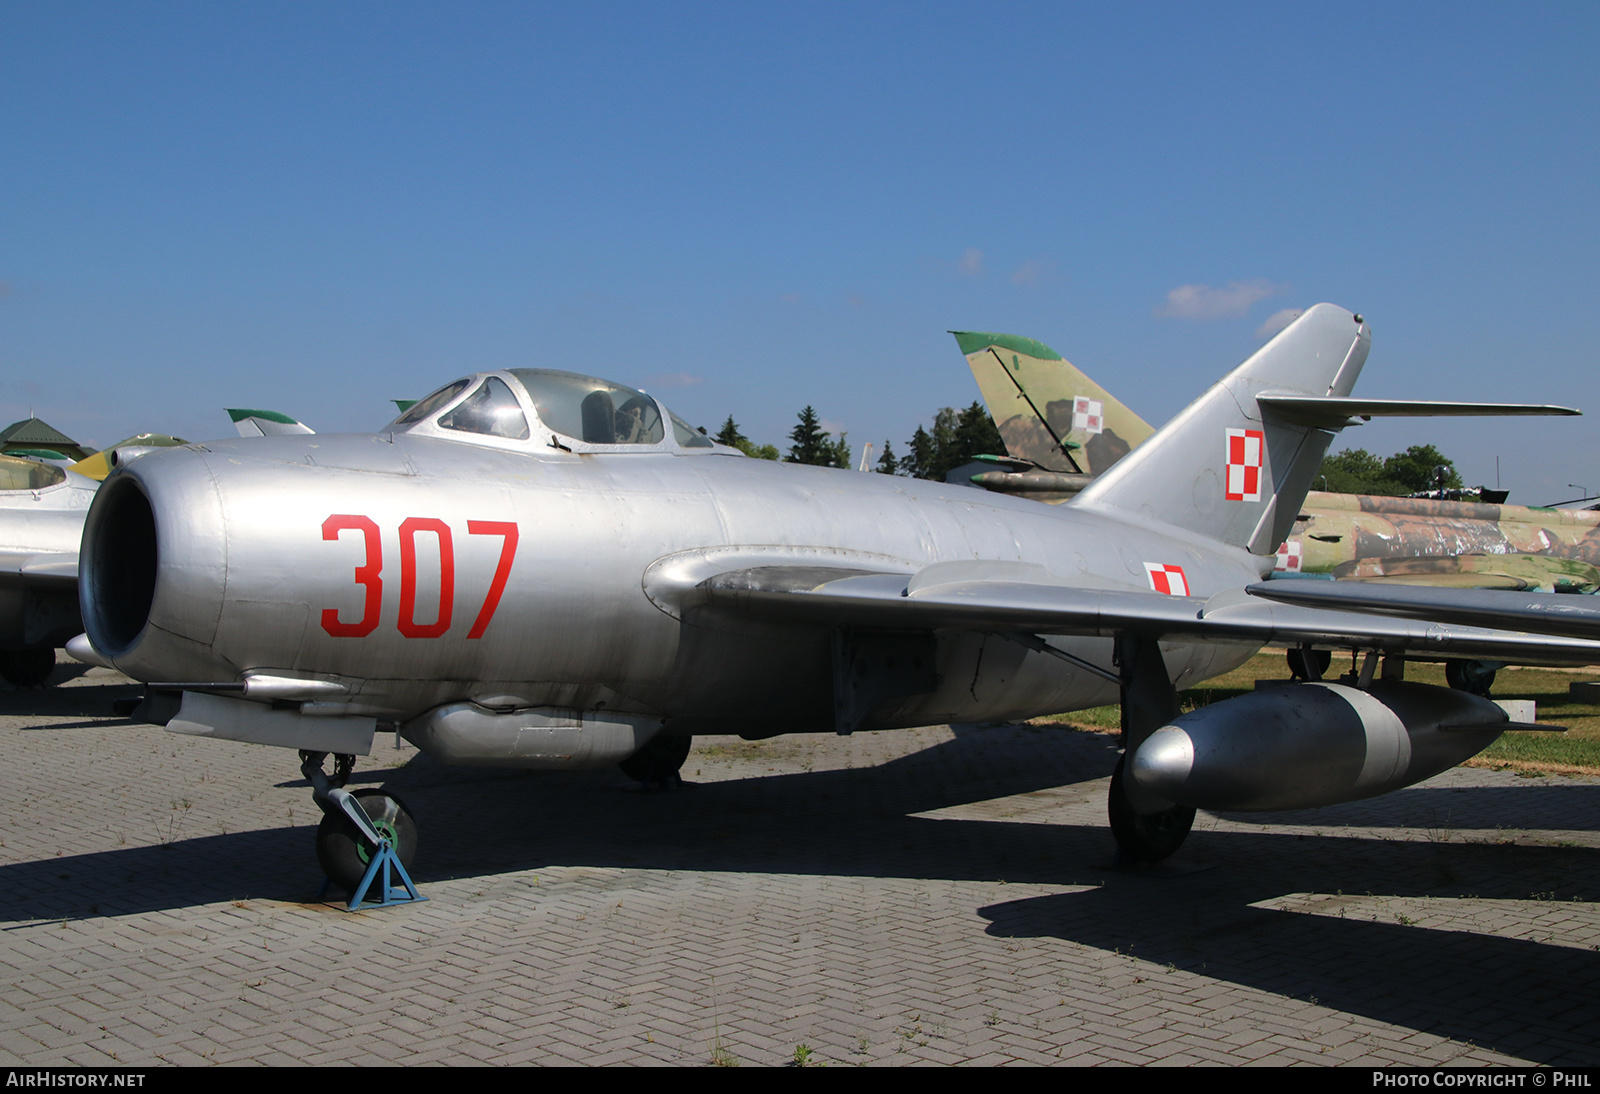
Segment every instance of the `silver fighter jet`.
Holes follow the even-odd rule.
[[[78,549],[85,517],[99,483],[85,475],[41,461],[0,455],[0,677],[20,688],[44,683],[55,667],[55,651],[82,629],[77,594]]]
[[[1525,661],[1600,660],[1600,644],[1272,604],[1244,592],[1267,575],[1334,432],[1372,406],[1348,396],[1368,354],[1369,331],[1358,315],[1324,304],[1311,309],[1067,505],[1054,507],[954,486],[749,459],[709,441],[644,392],[569,372],[517,369],[464,377],[429,395],[375,435],[269,436],[152,452],[108,478],[85,525],[79,586],[89,654],[149,685],[138,716],[174,731],[299,749],[324,811],[318,858],[347,889],[361,877],[358,828],[333,793],[383,725],[446,763],[568,769],[618,763],[644,781],[674,778],[695,733],[837,732],[1023,717],[1122,701],[1125,756],[1111,784],[1111,825],[1121,847],[1142,861],[1173,853],[1199,808],[1278,809],[1350,800],[1412,784],[1477,753],[1507,727],[1506,714],[1486,699],[1399,681],[1406,651]],[[1366,650],[1366,669],[1345,683],[1307,683],[1180,714],[1175,690],[1239,665],[1266,642]],[[397,802],[367,790],[356,796],[405,862],[415,846],[415,823]]]

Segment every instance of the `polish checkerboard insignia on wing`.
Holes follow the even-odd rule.
[[[1144,564],[1151,587],[1155,591],[1170,595],[1189,596],[1189,588],[1185,573],[1180,566],[1175,565],[1145,562]]]
[[[1072,430],[1095,434],[1101,433],[1104,427],[1103,408],[1102,401],[1079,396],[1074,399]]]
[[[1261,476],[1264,436],[1263,431],[1233,428],[1227,428],[1226,477],[1225,499],[1257,502],[1261,501]]]
[[[1303,545],[1296,541],[1286,541],[1278,548],[1274,572],[1301,573],[1303,565]]]

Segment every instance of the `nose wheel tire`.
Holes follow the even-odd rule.
[[[687,758],[692,745],[692,737],[686,735],[663,736],[659,734],[649,740],[644,747],[618,765],[623,774],[647,786],[666,786],[681,782],[678,773]]]
[[[324,815],[318,829],[316,846],[319,863],[329,879],[352,894],[359,885],[374,855],[374,850],[349,819],[341,815]],[[411,814],[401,800],[380,790],[369,788],[353,792],[375,829],[391,842],[402,865],[409,871],[417,843],[417,829]]]
[[[1124,791],[1124,759],[1119,759],[1113,774],[1108,804],[1109,821],[1112,832],[1122,852],[1136,861],[1143,863],[1156,863],[1175,853],[1189,834],[1196,815],[1196,809],[1178,806],[1159,812],[1142,814],[1135,812]]]

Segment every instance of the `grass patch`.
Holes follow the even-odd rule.
[[[1567,686],[1575,680],[1600,679],[1600,669],[1590,671],[1511,666],[1498,672],[1491,697],[1498,699],[1530,699],[1536,702],[1538,721],[1568,727],[1568,733],[1509,732],[1468,763],[1474,766],[1508,767],[1537,772],[1600,774],[1600,704],[1573,700]],[[1236,670],[1213,679],[1199,687],[1180,692],[1180,702],[1185,711],[1254,691],[1256,680],[1287,679],[1290,675],[1282,651],[1263,651]],[[1034,719],[1031,724],[1061,725],[1092,732],[1118,732],[1120,717],[1119,706],[1111,705]],[[1405,680],[1447,687],[1442,663],[1407,663]],[[1349,655],[1335,656],[1329,679],[1349,670]]]

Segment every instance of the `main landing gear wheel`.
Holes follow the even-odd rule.
[[[326,875],[348,893],[355,893],[375,852],[350,819],[342,815],[325,814],[317,829],[317,859]],[[378,789],[369,788],[352,792],[377,832],[389,840],[401,862],[408,872],[416,850],[417,830],[412,816],[401,800]]]
[[[679,771],[686,760],[692,745],[692,737],[685,735],[666,736],[658,734],[636,753],[619,762],[619,767],[626,776],[648,786],[681,784]]]
[[[55,649],[48,648],[13,651],[0,651],[0,676],[15,687],[26,688],[42,685],[53,672],[56,664]]]
[[[1489,697],[1495,679],[1497,670],[1478,660],[1448,660],[1445,666],[1446,681],[1452,689],[1461,690],[1477,696]]]
[[[1163,860],[1177,851],[1189,833],[1196,815],[1196,809],[1178,806],[1156,813],[1142,814],[1135,812],[1125,793],[1124,780],[1125,759],[1119,759],[1113,774],[1108,804],[1110,827],[1122,852],[1140,863],[1153,863]]]

